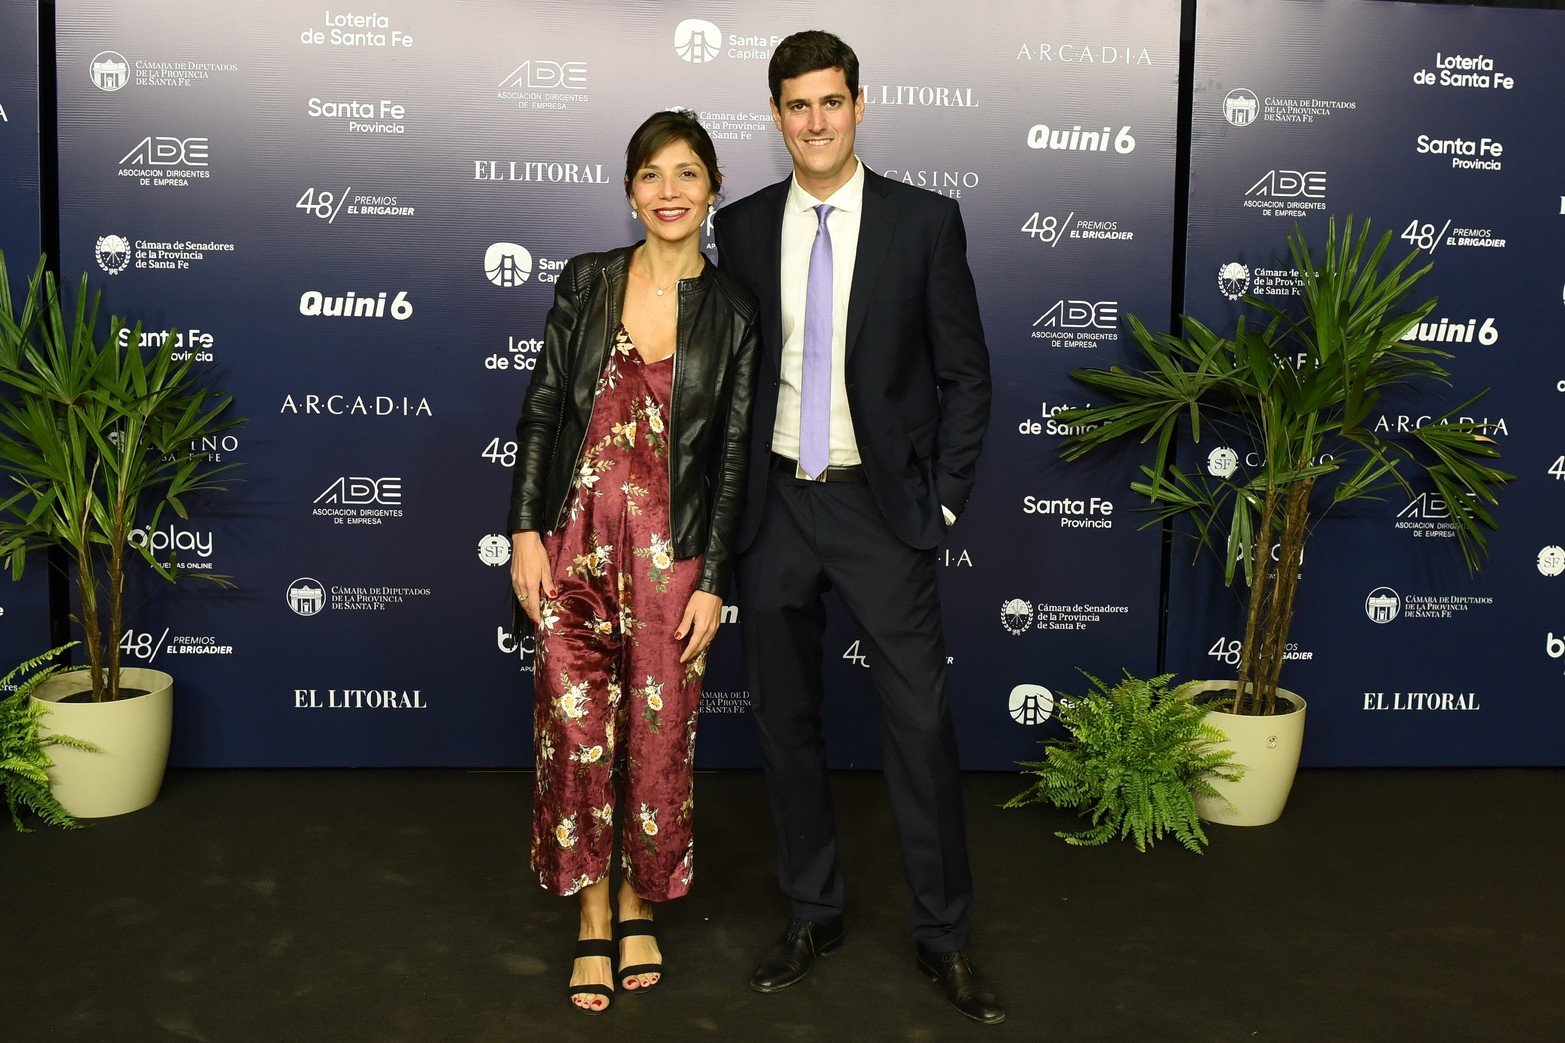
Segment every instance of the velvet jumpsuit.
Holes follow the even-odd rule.
[[[532,863],[547,891],[567,896],[603,878],[608,870],[616,805],[621,811],[621,861],[626,881],[647,901],[661,901],[687,894],[692,876],[693,757],[705,656],[680,664],[684,643],[673,636],[701,576],[702,558],[674,559],[671,543],[669,488],[669,414],[674,358],[645,363],[621,325],[598,380],[592,414],[563,520],[543,538],[558,596],[542,601],[535,666],[535,779]]]

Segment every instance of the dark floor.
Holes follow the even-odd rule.
[[[444,771],[172,772],[157,805],[77,832],[0,833],[0,1040],[339,1040],[724,1039],[1395,1040],[1558,1039],[1565,1035],[1565,925],[1559,910],[1565,771],[1304,771],[1283,820],[1261,829],[1217,828],[1203,857],[1169,843],[1141,856],[1128,845],[1073,849],[1051,835],[1072,820],[1052,809],[995,807],[1020,786],[1012,775],[968,775],[969,825],[978,890],[974,952],[1001,990],[1011,1017],[995,1029],[964,1023],[914,971],[903,924],[907,899],[878,774],[836,776],[849,907],[848,944],[795,989],[764,997],[744,987],[755,958],[783,925],[758,774],[705,772],[698,777],[697,875],[693,894],[662,912],[667,981],[648,996],[621,996],[604,1018],[584,1018],[563,997],[575,920],[573,902],[547,896],[526,873],[529,774]]]

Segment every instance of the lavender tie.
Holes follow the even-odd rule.
[[[801,389],[799,446],[799,466],[807,477],[816,478],[827,469],[829,461],[829,423],[830,419],[833,311],[833,274],[832,245],[826,218],[835,208],[822,204],[815,207],[819,222],[809,261],[805,308]]]

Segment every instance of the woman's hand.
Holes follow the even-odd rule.
[[[702,590],[697,590],[692,595],[687,605],[680,623],[674,634],[676,640],[690,638],[680,659],[681,663],[689,662],[705,652],[711,643],[721,621],[722,600],[718,596]]]
[[[548,556],[538,533],[530,530],[512,533],[511,581],[513,589],[525,613],[535,626],[541,625],[541,599],[546,590],[549,597],[556,597]]]

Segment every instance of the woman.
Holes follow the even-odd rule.
[[[659,111],[640,126],[627,146],[625,188],[633,212],[647,231],[638,245],[573,258],[561,273],[547,322],[543,353],[521,407],[510,519],[513,588],[536,632],[534,832],[531,861],[546,889],[580,902],[580,928],[570,988],[572,1002],[589,1014],[603,1013],[612,1001],[614,930],[620,936],[618,981],[625,991],[643,991],[660,981],[661,955],[652,926],[652,904],[686,894],[692,876],[692,762],[705,653],[719,625],[747,466],[746,444],[758,346],[755,298],[704,260],[700,234],[722,183],[711,139],[691,113]],[[617,810],[622,837],[616,924],[610,902],[609,862]]]

